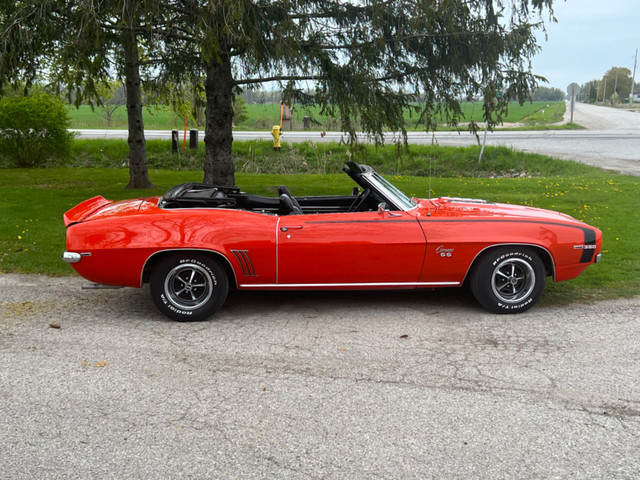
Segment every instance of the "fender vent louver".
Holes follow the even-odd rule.
[[[255,271],[253,264],[249,255],[249,250],[231,250],[231,251],[239,262],[244,276],[258,276]]]

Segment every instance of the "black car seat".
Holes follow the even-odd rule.
[[[296,199],[285,193],[283,193],[279,196],[280,200],[279,215],[297,214],[301,214],[303,213],[301,208]]]

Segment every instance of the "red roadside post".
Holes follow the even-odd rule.
[[[188,117],[185,117],[184,133],[182,150],[185,151],[186,147],[187,130],[188,126]]]

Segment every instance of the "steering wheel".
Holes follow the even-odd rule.
[[[357,212],[359,209],[364,203],[369,196],[371,192],[371,190],[369,189],[365,189],[358,195],[354,201],[350,206],[348,210],[348,212]]]

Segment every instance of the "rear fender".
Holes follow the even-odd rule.
[[[152,272],[156,265],[164,258],[177,252],[194,252],[205,253],[214,259],[218,260],[221,265],[225,270],[229,278],[230,287],[237,288],[237,276],[228,258],[220,252],[212,250],[188,248],[182,249],[178,248],[176,249],[167,249],[156,252],[148,257],[142,269],[141,284],[148,283]]]

